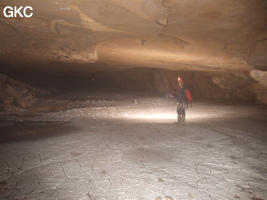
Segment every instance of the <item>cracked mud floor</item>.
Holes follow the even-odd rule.
[[[92,98],[89,96],[78,102],[81,107],[55,112],[40,113],[30,116],[0,115],[0,158],[0,199],[6,200],[13,199],[23,199],[80,200],[84,199],[95,200],[147,200],[164,199],[185,200],[189,199],[210,200],[262,200],[267,199],[267,110],[265,106],[212,102],[195,102],[192,108],[187,109],[187,122],[185,126],[178,126],[173,122],[176,120],[175,101],[165,99],[161,97],[137,96],[133,99],[126,95],[110,94],[108,100],[101,100],[101,96]]]

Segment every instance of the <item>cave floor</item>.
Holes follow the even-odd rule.
[[[231,200],[235,199],[250,200],[262,200],[267,198],[267,110],[264,106],[234,103],[198,101],[193,103],[193,108],[186,109],[187,123],[179,126],[173,122],[176,120],[175,101],[160,96],[136,94],[132,95],[115,93],[96,93],[92,95],[85,95],[82,100],[52,99],[36,107],[38,114],[31,115],[27,112],[17,115],[0,115],[0,158],[0,199],[33,199],[70,200],[74,199],[107,200],[152,200],[167,199]],[[45,112],[45,104],[59,109],[60,105],[69,105],[67,109]]]

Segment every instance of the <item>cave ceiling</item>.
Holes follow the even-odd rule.
[[[236,71],[267,70],[267,0],[128,0],[8,0],[1,0],[0,5],[1,9],[0,18],[0,63],[42,63],[79,64],[94,69],[100,66],[106,66],[106,69],[122,69],[130,67],[138,67],[161,68],[173,70],[196,71]],[[3,11],[6,6],[31,6],[33,10],[33,16],[29,18],[24,17],[8,18],[4,16]]]

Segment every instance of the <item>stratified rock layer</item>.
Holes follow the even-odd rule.
[[[263,74],[267,69],[267,1],[261,0],[204,0],[200,1],[190,0],[138,0],[128,1],[112,0],[108,1],[104,0],[48,0],[42,1],[18,0],[2,0],[0,4],[0,59],[1,65],[19,63],[36,68],[53,65],[52,70],[68,68],[70,65],[76,72],[80,69],[79,64],[86,71],[95,71],[123,70],[136,67],[166,69],[175,71],[244,74],[248,80],[255,69]],[[3,13],[4,6],[33,6],[33,18],[4,18]],[[253,76],[257,86],[247,88],[255,92],[262,91],[259,87],[264,88],[264,94],[257,95],[259,99],[265,99],[266,85]],[[228,88],[232,85],[222,86],[222,79],[216,75],[210,78],[222,89]],[[243,85],[242,81],[236,85]]]
[[[206,0],[202,1],[186,0],[177,1],[167,0],[123,1],[113,0],[109,1],[101,0],[86,0],[68,1],[59,0],[34,1],[24,0],[20,1],[14,0],[3,0],[0,5],[2,9],[0,23],[1,33],[0,61],[11,62],[30,62],[35,61],[42,62],[55,61],[64,62],[93,63],[97,62],[112,63],[116,65],[124,64],[134,66],[162,68],[176,70],[196,70],[201,71],[236,70],[266,69],[266,45],[267,33],[266,26],[267,22],[266,1],[257,0],[251,1],[235,0]],[[8,6],[32,6],[34,15],[30,18],[4,18],[3,13],[3,7]]]
[[[30,86],[30,85],[20,81],[15,80],[5,75],[1,74],[0,75],[0,107],[3,108],[7,109],[13,107],[19,107],[25,109],[29,109],[38,98],[36,97],[39,95],[44,94],[44,90],[39,89],[35,87]]]

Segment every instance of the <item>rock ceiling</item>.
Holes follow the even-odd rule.
[[[267,0],[128,0],[8,0],[1,0],[0,5],[0,63],[51,63],[80,63],[90,67],[96,65],[111,66],[115,68],[138,67],[164,68],[173,70],[196,71],[250,71],[255,69],[265,71],[267,70]],[[34,15],[30,18],[5,18],[2,10],[7,6],[32,6]]]

